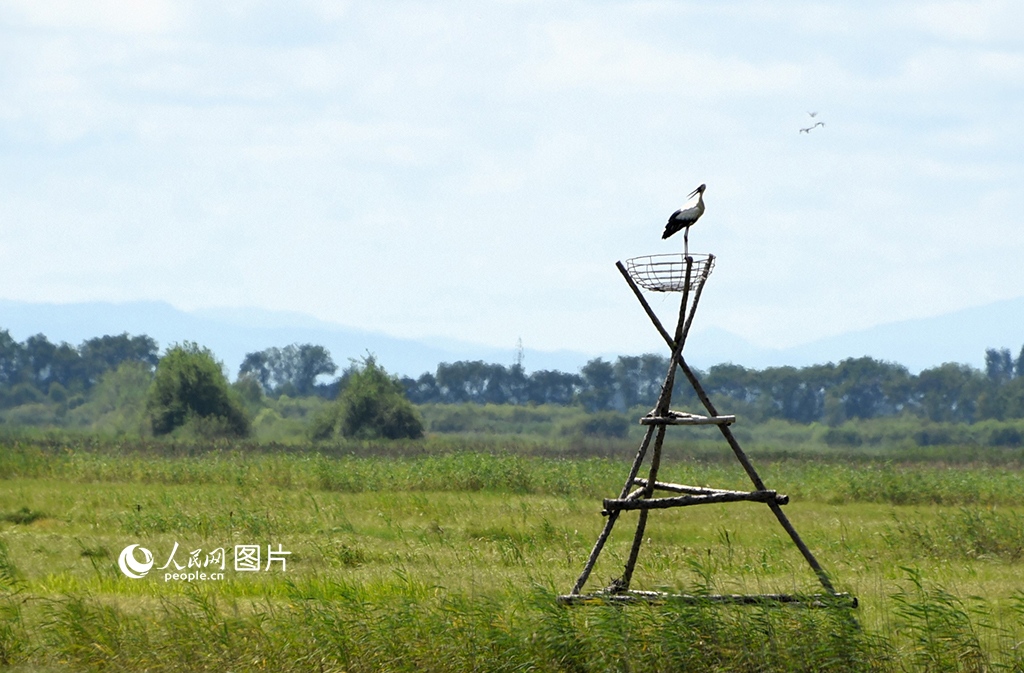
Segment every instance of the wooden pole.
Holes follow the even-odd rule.
[[[815,573],[823,587],[831,593],[836,593],[829,577],[804,542],[776,501],[770,500],[767,504]],[[732,449],[758,491],[767,489],[727,425],[717,426]],[[697,379],[685,362],[680,357],[679,366],[697,393],[700,400],[710,414],[717,415],[715,407]]]
[[[687,309],[692,277],[693,257],[685,256],[686,265],[685,282],[677,322],[674,344],[668,370],[658,402],[654,412],[657,416],[667,416],[670,408],[676,369],[676,362],[680,359],[689,323],[687,319]],[[641,509],[632,545],[622,576],[615,584],[614,589],[622,591],[628,590],[637,561],[647,522],[648,509]],[[657,478],[665,433],[665,425],[660,425],[655,441],[647,485],[642,498],[651,498]],[[690,315],[691,321],[693,316],[699,296],[695,294],[693,306]]]
[[[616,522],[620,512],[616,511],[610,514],[601,533],[598,538],[578,579],[571,592],[574,595],[579,594],[586,582]],[[629,476],[621,492],[620,498],[624,499],[628,496],[636,478],[655,431],[655,426],[649,426],[647,431],[632,465]]]
[[[626,281],[629,286],[637,297],[648,316],[665,341],[671,344],[673,342],[672,338],[665,329],[657,316],[653,311],[637,286],[620,260],[616,266]]]
[[[648,511],[645,509],[640,512],[629,556],[625,565],[621,578],[613,582],[612,589],[616,591],[624,591],[628,590],[633,572],[636,564],[646,525]],[[657,469],[655,463],[659,456],[665,432],[665,426],[659,426],[657,436],[655,440],[655,448],[652,459],[652,478]],[[650,487],[645,487],[643,495],[633,502],[649,497]],[[608,517],[618,514],[621,510],[614,510]]]

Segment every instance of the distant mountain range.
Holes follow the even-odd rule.
[[[194,341],[211,349],[234,377],[246,353],[294,343],[311,343],[326,346],[340,367],[347,366],[347,360],[372,352],[389,372],[415,377],[436,370],[438,363],[471,360],[512,365],[515,351],[446,339],[407,339],[325,322],[303,314],[251,308],[229,308],[183,311],[163,302],[44,304],[0,300],[0,329],[8,329],[16,341],[41,332],[54,342],[66,341],[76,345],[86,339],[107,334],[148,334],[163,348],[175,342]],[[914,372],[950,361],[982,367],[986,347],[1010,348],[1015,358],[1024,342],[1024,296],[934,317],[890,323],[822,339],[784,349],[763,349],[727,331],[711,328],[693,332],[687,347],[687,361],[702,369],[723,361],[756,368],[785,365],[803,366],[865,355],[902,364]],[[567,350],[547,351],[525,349],[524,363],[529,371],[551,369],[573,372],[598,355],[611,359],[620,354],[589,354]]]
[[[357,329],[323,321],[304,314],[251,308],[221,308],[184,311],[163,302],[146,301],[122,303],[95,302],[66,304],[26,303],[0,300],[0,330],[7,329],[15,340],[21,341],[34,334],[43,333],[53,342],[65,341],[76,345],[87,339],[106,334],[148,334],[163,348],[177,342],[193,341],[210,349],[225,365],[231,376],[235,376],[246,354],[275,346],[280,347],[295,343],[311,343],[325,346],[341,369],[346,367],[350,358],[357,359],[372,352],[383,367],[392,373],[417,377],[424,372],[435,372],[439,363],[463,360],[481,360],[512,365],[515,357],[514,348],[503,349],[446,339],[410,339]],[[555,369],[574,372],[593,356],[569,351],[539,351],[524,349],[524,360],[530,370]]]
[[[893,322],[821,339],[782,350],[754,350],[743,358],[734,360],[757,368],[786,364],[799,366],[867,355],[881,359],[902,364],[915,373],[927,368],[950,362],[969,364],[979,368],[984,368],[984,353],[987,348],[1009,348],[1015,360],[1024,344],[1024,297],[956,311],[933,317]]]

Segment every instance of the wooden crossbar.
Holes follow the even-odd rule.
[[[671,492],[682,493],[693,495],[711,495],[725,493],[744,493],[746,492],[721,489],[717,489],[705,487],[699,487],[656,481],[654,484],[654,490],[662,490]],[[788,504],[789,500],[788,495],[776,494],[776,502],[783,505]],[[633,483],[640,486],[647,487],[648,480],[641,478],[635,478]],[[642,489],[637,489],[634,493],[642,492]],[[638,497],[631,494],[631,498]]]
[[[695,505],[745,501],[767,503],[777,501],[778,494],[773,490],[761,490],[749,492],[738,492],[726,491],[703,495],[686,495],[662,498],[632,499],[615,499],[611,498],[603,500],[604,514],[619,510],[639,510],[662,509]],[[788,503],[788,498],[784,497]]]
[[[670,411],[664,416],[658,416],[651,414],[641,418],[639,421],[641,425],[727,425],[735,423],[736,419],[735,415],[720,416],[706,416],[684,412]]]

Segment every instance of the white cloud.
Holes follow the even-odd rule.
[[[518,335],[531,346],[619,352],[648,347],[652,335],[623,318],[636,308],[612,265],[616,259],[677,249],[659,238],[664,219],[699,182],[708,183],[708,209],[690,244],[721,255],[699,323],[723,327],[768,345],[784,345],[884,321],[991,301],[1023,285],[1014,236],[1020,177],[1022,55],[996,25],[1010,17],[1007,3],[982,3],[981,27],[953,30],[956,9],[927,18],[919,4],[789,3],[490,4],[350,3],[335,13],[333,3],[146,4],[134,15],[119,4],[8,4],[0,112],[0,197],[4,202],[0,281],[11,299],[163,299],[181,306],[248,304],[301,311],[365,328],[452,336],[507,346]],[[812,109],[827,126],[799,135]],[[965,258],[987,260],[975,274],[962,273]]]
[[[905,60],[900,77],[892,82],[893,88],[904,93],[913,92],[924,94],[957,91],[984,91],[986,96],[1024,83],[1024,54],[984,51],[965,48],[933,47],[915,52]]]
[[[638,91],[661,92],[685,102],[703,101],[728,94],[746,97],[773,92],[792,90],[802,77],[802,67],[786,63],[756,63],[725,53],[703,53],[686,50],[686,40],[680,40],[681,50],[671,50],[630,37],[616,27],[590,20],[554,21],[546,24],[535,39],[534,55],[514,77],[515,87],[521,91],[536,88],[559,90],[575,88],[595,89],[605,94],[626,97]]]
[[[1013,0],[975,0],[970,2],[964,1],[928,3],[915,6],[911,11],[913,19],[922,27],[938,38],[976,42],[1011,40],[1019,44],[1022,37],[1020,28],[1024,23],[1024,6]]]
[[[147,34],[167,32],[181,26],[184,18],[183,3],[172,0],[6,0],[6,11],[31,25],[50,29],[95,30],[123,34]]]

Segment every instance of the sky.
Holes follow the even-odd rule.
[[[401,2],[101,0],[0,0],[0,299],[34,302],[161,300],[187,310],[237,306],[299,312],[330,322],[401,337],[457,339],[496,347],[631,353],[665,349],[613,264],[633,256],[681,252],[681,236],[660,240],[666,218],[704,182],[706,212],[690,233],[690,251],[717,255],[694,328],[725,330],[761,347],[782,348],[898,320],[926,317],[1024,295],[1024,29],[1024,2],[530,2]],[[655,310],[673,312],[676,296],[654,296]]]

